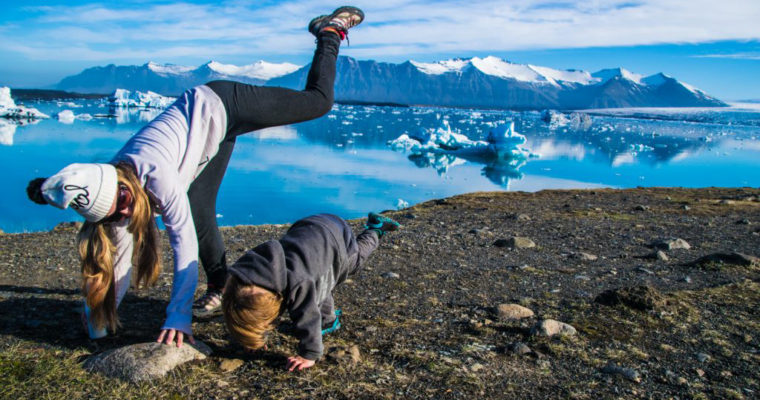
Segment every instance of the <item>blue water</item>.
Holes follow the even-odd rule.
[[[622,115],[594,115],[589,126],[550,125],[536,112],[336,105],[328,115],[318,120],[241,135],[219,194],[217,209],[220,225],[286,223],[315,212],[332,212],[347,218],[359,217],[373,210],[383,210],[467,192],[508,190],[536,191],[541,189],[656,186],[710,187],[760,186],[760,111],[730,109],[690,110],[683,113],[637,111]],[[117,118],[97,118],[65,124],[53,118],[21,126],[0,125],[0,169],[4,174],[4,192],[0,199],[0,229],[6,232],[46,231],[62,221],[81,220],[77,213],[34,204],[27,199],[24,188],[31,178],[51,175],[70,162],[107,162],[126,140],[157,113],[131,111],[120,113]],[[484,139],[492,127],[514,121],[516,131],[528,137],[524,146],[540,156],[516,168],[454,159],[432,162],[389,149],[387,142],[408,131],[438,127],[446,119],[454,131],[467,135],[471,140]],[[25,104],[53,116],[65,108],[79,114],[109,114],[109,109],[100,101],[79,101],[75,103],[43,102]]]

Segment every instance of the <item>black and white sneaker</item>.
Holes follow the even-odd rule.
[[[332,14],[319,16],[311,20],[308,27],[309,32],[316,37],[322,30],[328,27],[335,29],[340,35],[342,40],[346,38],[349,29],[361,23],[364,18],[364,14],[362,10],[356,7],[348,6],[345,6],[335,9]]]

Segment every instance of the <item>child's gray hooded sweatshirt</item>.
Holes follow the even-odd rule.
[[[355,239],[350,227],[339,217],[328,214],[320,214],[297,221],[279,241],[268,241],[249,251],[228,268],[228,272],[246,284],[253,284],[280,294],[294,324],[296,336],[299,340],[298,354],[306,359],[318,360],[323,352],[321,328],[334,320],[332,290],[346,279],[348,275],[356,272],[363,261],[379,245],[376,232],[366,231]]]

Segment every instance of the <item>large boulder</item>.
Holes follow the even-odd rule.
[[[126,346],[90,356],[84,363],[84,367],[87,371],[100,373],[106,376],[134,383],[145,381],[149,381],[163,377],[171,370],[180,365],[190,361],[205,359],[212,352],[210,348],[199,340],[194,346],[186,342],[180,349],[174,345],[166,345],[155,342],[141,343]]]

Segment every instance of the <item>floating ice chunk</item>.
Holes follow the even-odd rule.
[[[578,113],[576,112],[569,114],[562,113],[554,110],[544,110],[541,115],[541,119],[548,124],[550,129],[554,130],[560,128],[568,127],[574,130],[588,130],[591,126],[593,121],[589,115],[584,113]]]
[[[59,122],[66,124],[72,124],[74,121],[76,117],[74,113],[70,110],[64,110],[55,115]]]
[[[408,202],[404,200],[399,198],[397,202],[396,208],[400,210],[401,209],[408,208],[410,204]]]
[[[9,87],[0,87],[0,117],[8,119],[21,120],[34,120],[48,118],[50,117],[34,108],[29,108],[16,105],[16,104],[11,95],[11,91]]]
[[[89,121],[93,119],[93,117],[91,114],[87,113],[83,113],[76,116],[77,119],[83,121]]]
[[[139,91],[131,91],[124,89],[116,89],[112,96],[109,99],[109,104],[114,107],[121,107],[128,108],[132,107],[139,108],[151,108],[162,109],[168,107],[177,99],[172,97],[166,97],[150,91],[144,93]]]

